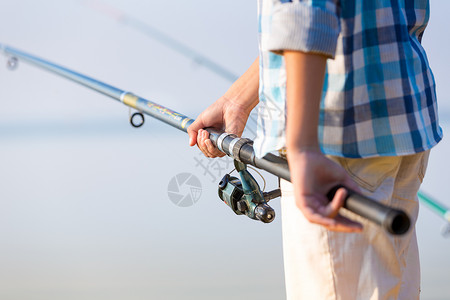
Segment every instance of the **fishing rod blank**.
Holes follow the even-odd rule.
[[[101,1],[83,1],[84,4],[100,12],[113,18],[117,21],[129,26],[135,29],[153,39],[161,43],[182,55],[191,59],[196,63],[205,67],[219,76],[232,82],[238,79],[238,76],[223,66],[210,59],[204,55],[185,44],[171,37],[167,34],[156,28],[130,15],[119,9]]]
[[[13,48],[0,44],[0,48],[5,54],[15,58],[18,58],[71,80],[101,93],[121,102],[126,105],[155,118],[180,130],[187,132],[187,128],[192,124],[194,120],[184,115],[169,109],[154,102],[135,95],[130,92],[122,90],[102,82],[53,63]],[[206,129],[210,134],[210,138],[214,145],[229,156],[239,162],[255,166],[283,179],[290,181],[290,176],[288,164],[286,160],[270,153],[261,158],[256,157],[254,151],[251,140],[237,137],[236,135],[220,132],[213,129]],[[381,226],[389,232],[393,234],[403,234],[409,229],[410,225],[409,217],[403,211],[386,206],[353,191],[347,189],[348,195],[344,205],[345,208]],[[330,201],[339,187],[335,187],[328,195]]]
[[[435,200],[430,196],[420,191],[419,190],[418,196],[420,201],[430,208],[433,211],[445,220],[448,224],[443,228],[442,233],[445,236],[450,236],[450,208],[447,207],[443,204]]]
[[[422,192],[419,192],[418,195],[419,199],[431,209],[443,218],[448,222],[450,223],[450,209],[444,205],[433,199],[428,195]]]
[[[124,104],[147,114],[176,128],[187,132],[187,127],[194,121],[186,116],[173,111],[156,103],[139,97],[129,92],[112,86],[64,67],[58,65],[16,49],[0,44],[0,49],[6,54],[12,56],[13,59],[18,58],[44,69],[50,71],[94,90],[110,97]]]

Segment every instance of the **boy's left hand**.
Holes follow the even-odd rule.
[[[342,167],[329,159],[319,151],[313,150],[306,150],[304,151],[287,151],[288,158],[295,197],[296,205],[302,212],[309,222],[321,225],[328,229],[333,231],[350,232],[360,232],[362,229],[362,225],[339,214],[339,209],[343,206],[347,191],[343,188],[339,189],[330,203],[326,195],[331,189],[337,185],[343,185],[358,192],[359,186],[353,181]]]

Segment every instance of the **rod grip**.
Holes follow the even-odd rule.
[[[339,188],[344,187],[348,193],[343,207],[379,225],[392,234],[397,235],[401,235],[405,233],[409,230],[411,222],[409,217],[404,211],[387,206],[347,188],[341,185],[338,185],[331,189],[327,195],[330,202]]]

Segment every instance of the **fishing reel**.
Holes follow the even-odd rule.
[[[265,223],[269,223],[273,221],[275,217],[275,211],[266,203],[269,201],[281,195],[281,193],[279,189],[266,193],[262,192],[257,182],[247,169],[247,167],[244,163],[234,160],[234,164],[237,172],[239,173],[240,179],[227,174],[223,177],[219,184],[218,193],[221,200],[226,204],[238,215],[247,215],[250,219],[259,220]]]

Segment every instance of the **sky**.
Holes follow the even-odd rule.
[[[109,98],[22,62],[14,72],[6,68],[6,58],[1,56],[0,64],[0,299],[284,299],[280,215],[272,224],[263,224],[232,213],[217,197],[217,185],[223,175],[233,169],[229,160],[212,161],[201,156],[198,150],[187,146],[187,135],[149,118],[141,129],[129,126],[127,108]],[[120,20],[118,10],[142,21],[222,65],[235,74],[242,74],[257,56],[256,1],[155,1],[119,0],[102,2],[74,0],[62,1],[0,0],[0,42],[50,60],[193,117],[222,95],[230,82]],[[444,221],[422,205],[417,226],[422,267],[422,299],[439,300],[449,298],[450,240],[440,234]],[[450,89],[448,72],[450,39],[441,33],[449,26],[447,13],[450,9],[450,1],[436,0],[431,3],[431,19],[423,40],[437,83],[441,122],[445,135],[450,119]],[[450,164],[448,157],[450,146],[445,138],[432,152],[423,190],[449,206],[445,171]],[[201,181],[201,193],[197,203],[189,207],[180,207],[171,202],[168,192],[170,180],[183,173],[193,174]],[[264,173],[270,189],[276,186],[276,178]],[[274,209],[279,212],[279,200],[272,200]]]

